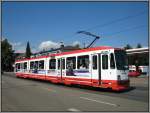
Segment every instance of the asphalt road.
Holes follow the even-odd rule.
[[[149,103],[149,98],[148,77],[136,78],[131,78],[131,89],[127,91],[116,93],[118,92],[113,92],[108,90],[93,88],[82,87],[76,86],[67,86],[59,84],[55,84],[44,81],[28,79],[18,78],[16,78],[14,73],[4,73],[2,76],[1,84],[2,89],[1,98],[2,98],[1,107],[2,111],[27,111],[25,112],[34,111],[58,111],[56,112],[63,111],[76,111],[80,112],[85,111],[142,111],[144,112],[149,111],[148,105]]]

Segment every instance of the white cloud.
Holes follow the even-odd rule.
[[[11,42],[12,46],[17,47],[15,46],[19,46],[23,43],[19,42],[14,42],[16,43],[12,43]]]
[[[31,51],[32,53],[36,53],[40,51],[36,48],[34,47],[31,47]]]
[[[76,41],[71,44],[74,46],[79,44],[80,46],[80,42],[78,41]]]
[[[15,53],[25,53],[25,51],[26,47],[24,46],[17,46],[19,47],[15,48]]]
[[[26,51],[26,46],[28,45],[24,44],[21,44],[17,43],[14,45],[16,45],[14,49],[15,51],[15,53],[25,53]],[[34,47],[30,45],[31,52],[34,53],[38,52],[38,51],[37,47]]]
[[[51,41],[46,41],[42,42],[39,46],[39,49],[42,50],[48,50],[52,48],[59,48],[60,47],[60,43],[58,43]]]
[[[10,42],[11,46],[12,44],[12,49],[15,50],[15,53],[24,53],[26,48],[26,45],[21,42]]]

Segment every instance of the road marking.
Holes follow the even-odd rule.
[[[111,103],[106,102],[98,100],[96,100],[84,97],[79,97],[86,100],[93,101],[99,103],[105,104],[117,107],[118,105]]]
[[[43,88],[46,90],[53,92],[57,92],[57,91],[50,88]]]
[[[81,111],[75,108],[69,108],[68,111],[77,112]]]
[[[56,92],[57,91],[50,88],[47,88],[48,90],[52,92]]]

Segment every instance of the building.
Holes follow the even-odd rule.
[[[137,65],[135,64],[139,65],[137,64],[141,65],[145,65],[148,66],[149,64],[149,48],[147,47],[143,48],[139,48],[131,49],[127,49],[126,52],[128,57],[128,61],[129,65]]]
[[[126,51],[128,59],[129,69],[134,70],[136,69],[135,66],[139,66],[139,67],[141,71],[141,72],[146,73],[148,73],[149,67],[149,48],[147,47],[143,47],[145,48],[139,48],[131,49],[127,49]]]

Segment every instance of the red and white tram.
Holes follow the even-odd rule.
[[[129,88],[129,82],[127,65],[126,60],[126,55],[124,50],[123,49],[115,48],[104,46],[100,47],[98,47],[79,50],[72,51],[68,52],[64,52],[46,55],[47,56],[38,56],[40,57],[26,59],[16,60],[15,65],[15,72],[17,77],[31,78],[38,79],[47,80],[56,83],[63,83],[68,85],[75,84],[86,85],[94,87],[110,88],[113,90],[118,90],[116,91],[123,90]]]

